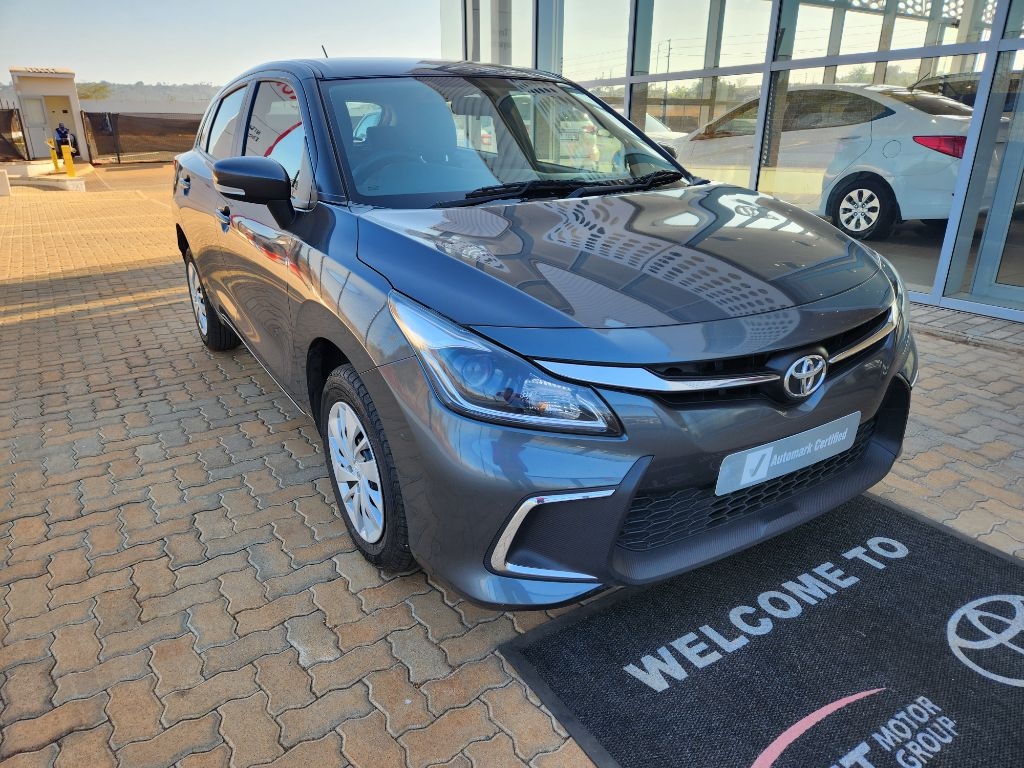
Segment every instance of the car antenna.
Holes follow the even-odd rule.
[[[321,47],[323,51],[324,55],[325,58],[329,58],[328,54],[327,54],[325,46],[322,43]]]
[[[907,88],[907,90],[912,91],[916,88],[916,86],[922,82],[923,80],[927,79],[932,76],[930,72],[929,73],[920,78]]]

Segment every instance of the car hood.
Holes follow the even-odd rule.
[[[749,317],[821,302],[868,281],[880,268],[872,253],[812,215],[763,194],[728,185],[710,184],[641,193],[424,210],[374,209],[359,217],[359,258],[386,277],[398,291],[463,325],[476,327],[625,329],[665,327]]]

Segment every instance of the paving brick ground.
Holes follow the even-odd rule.
[[[170,220],[166,168],[100,171],[90,178],[88,193],[16,190],[0,206],[0,766],[337,766],[587,766],[589,761],[495,652],[496,645],[560,612],[500,614],[474,607],[417,573],[397,576],[382,573],[361,560],[334,509],[314,426],[284,396],[244,349],[223,355],[205,352],[194,329]],[[904,457],[876,491],[1013,554],[1024,555],[1024,367],[1020,353],[959,343],[921,333],[922,370]]]

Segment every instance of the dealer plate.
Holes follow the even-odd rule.
[[[719,496],[782,476],[840,454],[852,446],[855,441],[861,415],[859,411],[828,423],[776,441],[732,454],[726,457],[721,466],[715,492]]]

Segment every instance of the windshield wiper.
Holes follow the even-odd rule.
[[[536,179],[528,181],[508,183],[483,187],[467,192],[464,198],[460,199],[435,203],[432,207],[455,207],[475,205],[497,200],[509,198],[518,198],[523,199],[575,191],[579,187],[593,184],[593,182],[581,179]]]
[[[568,199],[580,197],[590,194],[604,194],[629,191],[638,191],[647,190],[678,181],[684,178],[684,174],[680,171],[668,170],[658,170],[639,177],[628,179],[614,179],[578,187],[565,197]]]
[[[526,199],[530,198],[565,194],[565,199],[575,198],[590,194],[645,190],[675,182],[684,178],[686,174],[673,170],[658,170],[640,177],[611,179],[597,181],[580,179],[541,179],[482,187],[466,193],[463,199],[435,203],[432,207],[457,207],[475,205],[502,199],[513,198]],[[706,180],[696,179],[692,183],[706,182]]]

